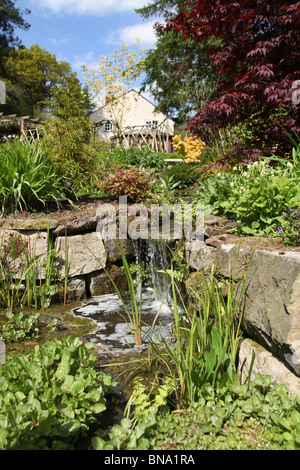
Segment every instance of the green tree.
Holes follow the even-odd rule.
[[[10,0],[0,0],[0,76],[5,78],[5,74],[4,67],[5,59],[10,50],[11,47],[19,46],[20,42],[19,38],[15,35],[15,27],[26,30],[31,26],[24,20],[23,15],[31,12],[27,9],[22,11],[14,5],[17,2]]]
[[[206,104],[211,100],[214,94],[216,79],[212,72],[212,65],[206,61],[208,44],[202,44],[197,45],[192,41],[183,41],[181,34],[175,34],[171,31],[166,33],[158,32],[158,39],[155,48],[148,51],[145,61],[145,65],[146,77],[143,82],[143,90],[148,89],[158,102],[157,109],[162,112],[171,115],[176,116],[178,124],[184,122],[190,119]]]
[[[12,49],[6,61],[6,72],[12,85],[18,85],[24,91],[28,105],[33,115],[38,116],[45,108],[46,103],[52,95],[54,88],[58,87],[66,83],[72,72],[70,65],[64,61],[59,62],[53,54],[35,44],[28,49],[22,46],[18,49]]]
[[[85,98],[79,82],[74,73],[68,77],[63,85],[54,88],[51,99],[49,101],[48,105],[52,115],[45,123],[45,132],[43,140],[43,144],[52,156],[54,162],[61,170],[68,180],[69,186],[76,192],[86,185],[91,183],[93,177],[97,178],[97,171],[96,152],[93,142],[93,136],[91,123],[88,115],[86,111]]]
[[[156,28],[157,41],[155,47],[148,51],[145,60],[145,67],[146,77],[143,82],[143,90],[148,89],[158,102],[157,109],[163,112],[177,117],[177,122],[181,123],[190,119],[206,104],[211,100],[214,94],[216,79],[211,62],[207,60],[209,48],[214,45],[214,40],[199,44],[191,40],[185,41],[181,35]],[[159,15],[167,21],[176,12],[184,10],[184,0],[155,0],[150,4],[135,11],[145,19]]]

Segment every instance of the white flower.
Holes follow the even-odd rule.
[[[288,167],[293,168],[293,163],[292,165],[289,161],[287,164]]]
[[[230,186],[233,187],[234,187],[234,182],[232,182],[234,181],[230,182]]]

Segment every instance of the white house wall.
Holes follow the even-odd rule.
[[[119,122],[122,128],[140,126],[146,126],[146,121],[157,121],[157,126],[164,122],[168,131],[169,135],[174,135],[174,121],[170,119],[164,114],[160,112],[155,112],[155,106],[149,101],[134,91],[130,91],[117,101],[108,104],[91,114],[91,118],[93,122],[109,121],[113,123],[115,121]],[[99,139],[108,140],[116,134],[113,132],[108,132],[104,130],[104,124],[98,130]]]

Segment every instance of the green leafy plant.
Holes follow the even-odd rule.
[[[48,201],[55,201],[58,205],[58,199],[64,196],[64,189],[63,177],[56,167],[53,165],[49,154],[44,151],[39,143],[34,143],[22,142],[18,140],[12,140],[0,145],[0,202],[2,206],[2,211],[6,212],[20,210],[30,210],[45,204]]]
[[[282,226],[277,227],[278,234],[282,237],[283,240],[286,245],[296,246],[300,246],[300,207],[292,209],[291,207],[287,207],[283,215],[283,221]]]
[[[233,270],[232,279],[228,287],[227,299],[224,298],[212,271],[209,281],[206,280],[205,273],[199,274],[197,281],[188,287],[194,292],[195,302],[192,312],[185,305],[181,297],[180,292],[176,292],[176,286],[174,276],[171,269],[174,327],[174,341],[167,339],[161,339],[152,335],[149,341],[155,359],[154,364],[164,370],[164,376],[171,378],[173,382],[176,406],[180,406],[184,403],[197,400],[202,392],[202,387],[209,383],[213,386],[233,382],[236,378],[236,368],[235,364],[239,342],[241,334],[240,327],[243,312],[244,290],[246,275],[245,273],[239,290],[236,295],[234,279],[236,265]],[[177,301],[177,295],[180,300],[180,308]]]
[[[172,184],[178,183],[178,188],[184,188],[189,186],[198,181],[200,175],[196,172],[194,167],[187,163],[176,163],[176,164],[164,170],[161,177],[165,180],[169,180],[172,176]]]
[[[6,314],[6,319],[5,323],[1,326],[0,339],[6,343],[22,341],[26,338],[31,338],[37,335],[39,331],[38,322],[40,315],[39,313],[31,314],[24,316],[23,312],[19,312],[15,314],[8,311]]]
[[[115,385],[110,375],[98,370],[96,356],[89,352],[93,346],[90,342],[85,344],[78,338],[67,338],[62,341],[49,341],[40,347],[36,346],[33,351],[23,356],[11,355],[7,357],[7,362],[0,369],[0,450],[48,450],[73,449],[78,437],[84,434],[92,423],[96,421],[96,415],[105,410],[105,394],[110,392],[111,388]]]
[[[96,436],[92,439],[93,448],[97,450],[163,450],[167,451],[194,450],[300,450],[300,401],[288,395],[287,387],[272,382],[270,377],[256,374],[255,378],[247,386],[237,381],[215,389],[211,384],[206,384],[201,397],[190,405],[175,412],[166,406],[162,408],[153,404],[149,407],[138,407],[132,418],[125,417],[119,425],[114,425],[110,431],[108,442]],[[146,404],[150,401],[145,391],[138,388],[143,394]]]
[[[233,231],[243,235],[272,236],[276,234],[277,227],[282,225],[285,206],[298,207],[300,202],[300,194],[298,180],[298,163],[293,164],[282,160],[279,166],[271,166],[268,159],[250,165],[241,165],[234,167],[232,172],[220,172],[210,177],[206,181],[202,181],[201,186],[195,196],[197,200],[202,202],[211,213],[230,218],[236,221],[238,225]]]

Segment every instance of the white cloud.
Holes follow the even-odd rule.
[[[155,33],[153,28],[154,24],[153,21],[150,21],[146,23],[140,23],[135,25],[129,26],[119,29],[117,33],[121,42],[123,42],[127,44],[131,44],[135,42],[137,37],[139,38],[140,46],[149,49],[155,45],[156,39]]]
[[[138,23],[137,24],[116,29],[110,32],[106,39],[106,43],[112,45],[119,46],[123,43],[131,45],[135,43],[138,37],[140,46],[146,49],[149,49],[154,47],[157,39],[154,28],[154,24],[157,22],[163,22],[158,19],[154,19],[156,20],[146,22]]]
[[[62,13],[72,15],[72,14],[89,15],[96,15],[103,16],[115,12],[120,12],[131,11],[137,8],[143,7],[145,4],[145,0],[89,0],[85,1],[81,0],[29,0],[31,5],[39,10],[46,10],[51,13]]]
[[[84,57],[76,56],[74,60],[71,65],[72,65],[72,69],[76,71],[80,71],[83,69],[81,69],[83,65],[87,67],[87,69],[90,69],[97,70],[99,66],[99,57],[97,58],[94,57],[94,53],[93,51],[89,51]]]
[[[54,45],[67,45],[74,41],[74,40],[75,39],[68,36],[59,39],[51,37],[49,38],[48,39],[49,42]]]

